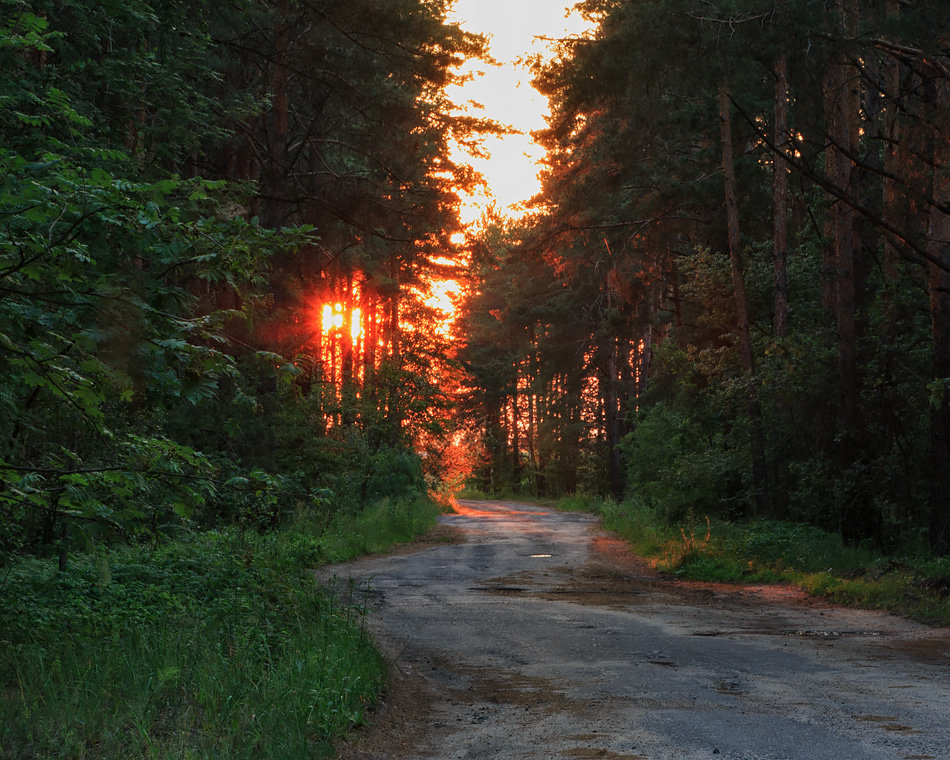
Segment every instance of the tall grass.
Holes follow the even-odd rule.
[[[601,513],[605,528],[626,539],[637,554],[651,559],[659,569],[687,579],[726,582],[785,582],[842,604],[903,613],[919,619],[942,624],[950,623],[950,557],[896,557],[883,554],[871,546],[846,544],[840,537],[812,526],[772,520],[737,523],[709,519],[689,512],[685,520],[669,524],[642,500],[635,498],[619,503],[594,497],[574,496],[558,501],[559,508]]]
[[[376,697],[384,674],[384,663],[363,632],[363,611],[340,604],[327,590],[317,586],[309,569],[319,562],[338,561],[412,537],[433,523],[437,507],[421,500],[383,501],[360,513],[341,513],[330,521],[303,517],[281,532],[263,535],[232,530],[188,536],[157,548],[129,547],[96,551],[74,558],[64,573],[51,561],[30,559],[6,569],[0,601],[0,756],[6,759],[155,758],[301,759],[329,756],[334,738],[356,723]]]

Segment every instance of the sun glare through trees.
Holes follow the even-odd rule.
[[[489,210],[507,218],[524,215],[527,203],[541,188],[539,174],[545,151],[531,135],[544,127],[548,101],[531,84],[530,58],[549,58],[558,39],[583,34],[591,25],[567,4],[542,0],[513,3],[500,0],[457,0],[449,18],[470,33],[486,36],[490,61],[476,55],[461,62],[458,68],[460,81],[445,88],[448,95],[462,116],[493,121],[502,125],[504,132],[480,136],[475,154],[458,142],[451,147],[453,160],[473,166],[485,183],[459,190],[461,219],[468,228],[477,228]],[[321,361],[330,369],[328,377],[341,378],[339,364],[346,354],[341,344],[347,341],[357,353],[370,335],[361,309],[339,301],[320,304],[319,334],[314,340],[320,345]],[[422,303],[432,310],[427,324],[403,323],[408,330],[429,329],[446,338],[451,335],[461,288],[458,279],[429,274],[415,289]],[[451,248],[433,261],[439,267],[450,269],[464,263],[466,235],[460,231],[450,236]],[[359,285],[354,285],[354,303],[359,303]]]
[[[548,102],[531,84],[532,74],[528,64],[531,57],[551,58],[555,40],[583,34],[592,26],[573,9],[573,3],[563,3],[556,0],[457,0],[450,16],[469,32],[488,36],[492,62],[472,58],[462,64],[460,71],[466,80],[447,89],[450,97],[467,114],[492,119],[510,129],[509,133],[486,136],[481,143],[481,155],[472,157],[459,144],[453,148],[453,158],[471,164],[483,175],[486,185],[462,196],[462,218],[468,224],[477,222],[490,207],[503,216],[519,216],[525,212],[525,203],[540,191],[539,167],[546,150],[535,142],[530,133],[544,128]]]

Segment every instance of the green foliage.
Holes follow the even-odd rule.
[[[395,543],[406,541],[432,527],[439,512],[438,506],[427,499],[402,497],[397,499],[382,498],[363,510],[341,513],[329,527],[322,551],[326,562],[341,562],[363,554],[381,552]]]
[[[923,90],[904,79],[929,53],[911,61],[901,50],[940,50],[950,16],[930,4],[889,10],[869,2],[832,6],[811,0],[778,6],[762,0],[660,0],[648,3],[595,0],[580,5],[596,25],[588,39],[563,41],[554,61],[536,61],[536,85],[551,101],[551,115],[540,140],[548,152],[538,213],[516,225],[496,224],[477,241],[475,283],[464,306],[462,357],[470,378],[461,411],[482,445],[472,482],[486,493],[507,489],[554,495],[582,490],[643,499],[665,519],[683,520],[691,509],[723,519],[750,516],[809,523],[856,545],[870,539],[883,551],[905,554],[947,550],[946,423],[947,328],[939,281],[946,241],[928,236],[942,225],[940,168],[946,129],[935,94],[946,85],[946,70],[929,70]],[[723,180],[726,155],[735,163],[739,248],[732,252]],[[841,141],[852,116],[860,144],[835,146]],[[848,180],[833,177],[838,153],[848,156]],[[784,132],[792,136],[783,163],[779,153]],[[727,122],[733,145],[728,153],[721,147]],[[854,93],[850,116],[836,108]],[[738,327],[739,312],[748,313],[749,333]],[[777,281],[785,261],[786,289]]]
[[[0,664],[0,755],[11,758],[65,758],[190,757],[223,753],[236,758],[308,758],[329,756],[334,738],[361,720],[380,688],[384,664],[362,631],[362,610],[344,606],[313,582],[311,568],[329,561],[340,561],[411,539],[432,525],[439,509],[426,499],[383,500],[360,512],[304,511],[287,530],[262,534],[232,528],[192,535],[154,547],[101,548],[74,556],[64,573],[48,560],[25,559],[5,569],[0,607],[0,636],[4,654]]]
[[[380,683],[382,662],[359,630],[358,612],[341,608],[302,573],[278,574],[261,560],[268,548],[228,532],[169,546],[153,553],[141,549],[102,553],[77,563],[67,576],[37,562],[15,568],[6,581],[20,601],[3,609],[3,637],[8,643],[3,665],[5,689],[0,746],[5,757],[180,757],[190,753],[225,752],[232,757],[327,757],[333,737],[357,721]]]
[[[154,34],[158,23],[145,5],[85,8],[79,5],[55,16],[56,32],[45,17],[33,17],[22,3],[5,3],[2,10],[0,97],[6,101],[0,128],[7,139],[0,153],[0,365],[3,448],[0,452],[0,513],[7,528],[0,556],[67,538],[71,533],[114,530],[134,535],[190,516],[214,494],[214,470],[204,454],[169,437],[156,420],[163,410],[182,407],[196,412],[216,397],[224,380],[240,380],[223,332],[233,313],[203,307],[194,293],[201,287],[251,285],[262,282],[270,251],[306,240],[307,230],[275,234],[223,209],[241,198],[221,181],[181,178],[132,146],[109,137],[110,119],[123,111],[89,96],[96,89],[116,92],[175,80],[183,58],[143,59],[123,45],[127,34]],[[183,128],[214,120],[192,83],[180,81],[174,95],[166,90],[154,104],[171,121],[174,113]],[[89,58],[101,40],[87,34],[99,25],[106,26],[118,52],[95,65]],[[201,51],[206,45],[198,33],[184,33],[161,52]],[[132,74],[118,59],[131,54],[129,65],[147,66],[136,86],[124,79]],[[84,22],[71,30],[65,26],[76,12]]]
[[[292,259],[324,251],[322,239],[347,251],[365,229],[341,233],[341,219],[284,214],[278,221],[261,200],[286,157],[269,155],[252,175],[222,173],[210,167],[224,154],[242,150],[234,129],[272,118],[259,94],[273,85],[269,30],[282,23],[276,8],[258,2],[241,9],[165,0],[107,3],[9,0],[0,11],[0,332],[0,565],[22,552],[73,551],[91,540],[157,538],[186,528],[230,525],[274,529],[303,505],[321,501],[354,508],[370,499],[424,491],[420,458],[411,452],[421,435],[440,437],[443,401],[429,378],[432,355],[404,346],[405,362],[379,374],[377,393],[366,393],[357,426],[344,411],[302,391],[307,346],[287,346],[263,333],[275,315],[287,323],[300,322],[299,315],[275,309],[276,296],[298,281],[280,268]],[[382,241],[390,237],[430,238],[434,226],[448,232],[454,223],[443,185],[428,168],[444,148],[426,116],[443,97],[434,89],[424,102],[420,92],[444,81],[455,50],[477,51],[477,41],[442,23],[442,7],[407,1],[389,15],[404,31],[385,44],[399,61],[350,40],[346,28],[364,29],[357,8],[335,9],[336,17],[287,42],[294,66],[311,71],[308,55],[352,70],[331,75],[325,87],[290,76],[291,96],[311,121],[298,120],[306,151],[325,150],[320,160],[307,153],[301,160],[336,167],[344,184],[362,186],[360,204],[394,211],[358,224],[381,232],[354,260],[417,277],[426,262],[402,262],[405,246]],[[338,196],[341,188],[307,187],[311,197]],[[426,156],[392,145],[409,136]],[[246,62],[264,60],[264,83],[243,80],[263,70]],[[430,34],[446,43],[439,56],[428,47]],[[419,138],[419,118],[426,122],[433,144]],[[221,41],[248,37],[240,50]],[[386,124],[387,140],[375,139],[380,123]],[[394,195],[393,173],[405,193]],[[404,57],[411,38],[419,50]]]
[[[439,437],[442,397],[432,391],[429,365],[439,346],[416,347],[395,333],[390,344],[406,351],[364,414],[327,406],[324,388],[314,389],[310,346],[274,338],[267,328],[302,323],[317,289],[300,271],[323,273],[328,258],[391,276],[392,299],[419,283],[429,264],[424,255],[457,225],[443,160],[453,119],[438,120],[449,69],[459,50],[477,51],[477,41],[444,23],[444,5],[407,0],[388,9],[289,5],[300,23],[287,25],[274,4],[255,2],[232,6],[174,0],[4,2],[0,3],[0,554],[0,755],[7,757],[308,757],[329,755],[333,738],[359,719],[381,683],[382,662],[362,633],[360,610],[343,607],[312,583],[312,566],[405,541],[434,520],[435,507],[426,501],[421,457],[412,451],[420,432]],[[261,153],[260,145],[273,146],[278,98],[293,102],[296,155]],[[294,208],[277,197],[302,184],[306,200]],[[310,288],[290,312],[284,293]]]
[[[633,487],[671,521],[681,520],[691,508],[722,516],[743,514],[749,509],[743,481],[748,467],[746,450],[741,444],[741,434],[747,431],[740,421],[730,420],[724,416],[706,417],[685,414],[660,403],[642,412],[634,428],[624,441],[625,458],[628,463],[628,478]]]

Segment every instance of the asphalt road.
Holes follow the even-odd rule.
[[[950,630],[929,628],[894,616],[823,606],[790,589],[686,583],[660,577],[599,529],[591,516],[559,513],[524,504],[466,501],[442,522],[464,540],[398,556],[365,559],[325,570],[324,579],[335,577],[341,591],[353,588],[368,608],[368,626],[392,662],[395,677],[384,704],[366,728],[339,749],[344,759],[636,758],[643,760],[950,760]]]

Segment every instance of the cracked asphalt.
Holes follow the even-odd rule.
[[[321,578],[355,594],[368,608],[367,625],[392,664],[393,677],[383,704],[365,726],[339,747],[340,760],[631,758],[648,760],[950,760],[950,629],[936,629],[883,613],[833,608],[786,587],[687,583],[661,576],[599,528],[594,517],[512,502],[461,501],[457,513],[440,519],[461,541],[396,556],[366,559],[321,570]]]

